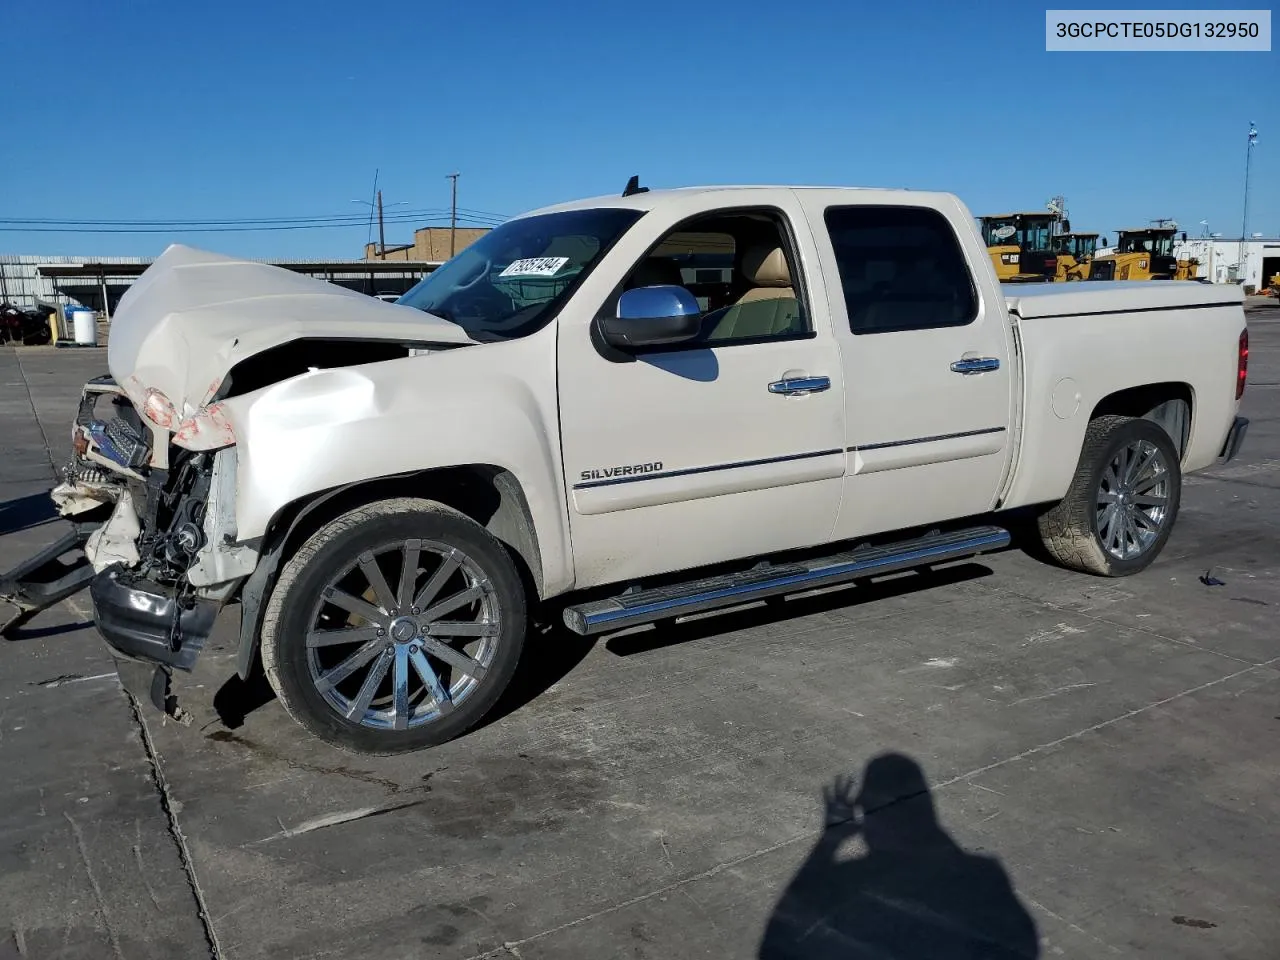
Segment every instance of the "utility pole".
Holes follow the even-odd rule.
[[[1251,121],[1246,150],[1246,168],[1244,186],[1244,197],[1242,227],[1238,261],[1239,261],[1238,272],[1239,282],[1243,284],[1246,278],[1246,239],[1248,235],[1248,222],[1250,175],[1252,150],[1256,143],[1257,137],[1256,125]]]
[[[378,259],[385,260],[386,252],[383,203],[381,189],[375,191],[375,201],[353,199],[351,202],[369,206],[371,210],[369,223],[372,227],[372,215],[376,210],[379,232],[379,240],[375,250]],[[409,201],[394,201],[390,206],[405,205]],[[369,244],[366,236],[366,249]]]
[[[377,211],[379,227],[379,259],[384,260],[386,251],[384,225],[382,195],[380,188],[376,195]]]
[[[456,253],[457,200],[457,183],[460,173],[456,172],[446,176],[452,181],[451,217],[450,234],[450,257],[452,258]]]

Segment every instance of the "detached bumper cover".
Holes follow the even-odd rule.
[[[123,580],[120,567],[110,567],[95,577],[90,586],[97,628],[109,646],[125,657],[188,671],[192,669],[211,632],[218,613],[218,604],[198,599],[179,600],[159,585],[143,580]]]
[[[1249,423],[1247,418],[1237,416],[1229,431],[1225,442],[1219,456],[1219,463],[1227,463],[1237,455],[1243,442]]]

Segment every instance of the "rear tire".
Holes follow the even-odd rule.
[[[1038,518],[1038,532],[1045,549],[1061,566],[1098,576],[1117,577],[1133,575],[1149,566],[1162,551],[1175,523],[1180,504],[1181,475],[1177,451],[1166,430],[1148,419],[1105,415],[1089,422],[1075,475],[1064,499]]]
[[[402,498],[370,503],[337,518],[311,536],[284,567],[264,614],[261,641],[265,675],[290,716],[319,739],[353,753],[383,755],[414,751],[453,739],[476,725],[491,711],[515,674],[527,627],[525,592],[518,571],[503,545],[471,518],[433,501]]]

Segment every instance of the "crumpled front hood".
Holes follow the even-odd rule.
[[[209,401],[230,369],[244,358],[299,338],[382,340],[411,343],[473,343],[460,327],[414,308],[387,303],[337,285],[263,263],[241,260],[176,244],[168,247],[123,296],[111,321],[108,343],[108,370],[140,409],[150,389],[158,390],[173,402],[180,416],[188,415]]]

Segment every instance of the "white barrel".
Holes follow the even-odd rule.
[[[90,345],[97,345],[97,326],[96,315],[92,310],[79,309],[72,312],[74,339],[77,344]]]

